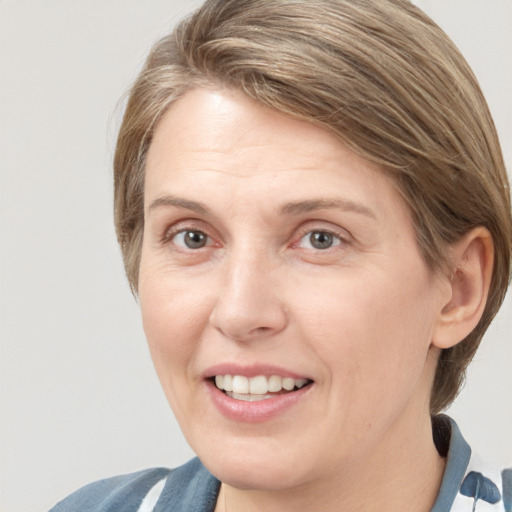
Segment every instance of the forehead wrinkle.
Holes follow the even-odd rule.
[[[318,149],[314,150],[305,145],[298,146],[292,142],[281,141],[277,142],[269,139],[241,141],[245,137],[238,135],[235,141],[219,140],[207,144],[192,140],[180,141],[179,148],[182,157],[208,161],[209,157],[215,159],[219,158],[226,159],[228,163],[235,162],[239,159],[246,158],[246,153],[257,153],[258,161],[263,163],[272,160],[290,160],[290,167],[304,167],[313,169],[320,168],[326,165],[326,161],[331,161],[335,165],[339,165],[340,155],[330,155],[326,152],[319,154]],[[176,146],[167,144],[167,153],[172,157]],[[301,165],[300,160],[304,160]]]

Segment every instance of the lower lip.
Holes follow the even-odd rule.
[[[230,420],[249,423],[257,423],[267,421],[280,415],[303,399],[314,384],[310,384],[296,391],[276,396],[262,400],[249,402],[235,399],[230,397],[216,387],[214,383],[210,381],[206,381],[208,392],[214,404],[221,413]]]

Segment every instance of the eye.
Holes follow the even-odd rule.
[[[323,230],[314,230],[316,231],[311,231],[304,235],[299,242],[299,246],[303,248],[321,250],[325,250],[338,245],[342,243],[340,237],[331,232]]]
[[[207,234],[199,230],[186,229],[179,232],[172,236],[172,241],[178,246],[182,248],[189,249],[200,249],[210,244],[211,242]]]

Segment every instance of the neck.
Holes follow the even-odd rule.
[[[395,425],[388,437],[369,455],[361,458],[364,462],[352,461],[343,468],[338,468],[329,475],[296,487],[274,491],[237,489],[225,484],[221,486],[216,512],[250,512],[264,510],[268,512],[286,512],[319,511],[326,512],[360,510],[368,512],[408,512],[412,510],[419,512],[429,512],[435,501],[441,483],[445,461],[439,455],[433,442],[430,418],[427,414],[414,424]]]

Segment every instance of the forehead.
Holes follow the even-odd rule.
[[[213,160],[217,154],[225,160],[237,156],[242,152],[266,152],[271,151],[284,154],[290,159],[297,156],[313,164],[323,156],[331,156],[334,146],[341,152],[344,148],[334,135],[305,121],[295,119],[257,103],[236,90],[225,89],[217,90],[199,88],[190,91],[172,105],[157,126],[147,159],[150,167],[159,156],[164,156],[161,150],[165,145],[167,156],[177,150],[181,159],[189,152],[197,157],[201,152]],[[239,175],[245,175],[244,168],[238,168]],[[295,153],[299,144],[301,148],[300,154]],[[281,160],[276,160],[275,165],[277,169]],[[251,167],[247,167],[247,172],[251,171]]]
[[[390,202],[405,209],[402,198],[385,174],[375,166],[346,148],[334,134],[322,128],[302,120],[294,119],[257,103],[239,92],[230,90],[193,89],[173,104],[158,123],[147,157],[145,188],[146,205],[162,194],[177,194],[185,198],[198,193],[212,201],[218,198],[243,198],[244,202],[302,200],[312,197],[328,198],[334,194],[343,196],[350,201],[364,203],[373,209],[386,209]]]

